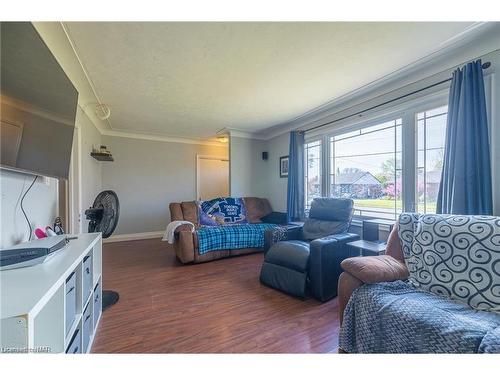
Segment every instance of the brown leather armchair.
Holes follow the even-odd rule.
[[[388,282],[398,280],[406,280],[409,275],[408,270],[405,264],[402,249],[397,230],[397,226],[395,225],[388,239],[386,254],[379,256],[359,257],[349,258],[342,261],[341,266],[344,271],[339,277],[338,286],[339,310],[340,324],[342,325],[344,310],[354,290],[364,284],[372,284],[382,282]]]

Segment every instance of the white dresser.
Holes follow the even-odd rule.
[[[100,320],[102,309],[101,295],[102,291],[102,241],[100,233],[80,234],[44,263],[30,267],[0,271],[0,353],[28,352],[57,353],[86,353],[90,351],[96,330]]]

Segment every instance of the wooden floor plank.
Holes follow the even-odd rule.
[[[302,301],[261,285],[258,280],[263,254],[253,254],[194,265],[182,265],[176,260],[172,247],[165,243],[154,239],[104,244],[103,253],[103,288],[120,292],[120,301],[104,312],[92,349],[93,353],[321,353],[337,351],[339,324],[337,299],[322,304],[310,298]]]

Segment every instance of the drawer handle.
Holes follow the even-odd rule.
[[[66,282],[67,282],[74,276],[75,272],[72,272],[68,277],[66,280]]]
[[[88,266],[85,270],[86,273],[89,274],[90,274],[90,270]]]
[[[77,345],[74,349],[72,354],[74,354],[78,352],[79,348]]]
[[[72,292],[75,288],[76,287],[71,287],[69,290],[69,292],[68,290],[66,294],[68,294]]]
[[[85,319],[84,323],[85,322],[86,322],[90,319],[91,315],[88,315]]]

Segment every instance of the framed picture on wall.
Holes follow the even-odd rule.
[[[288,177],[289,163],[289,156],[283,156],[279,158],[279,168],[280,178],[286,178]]]

